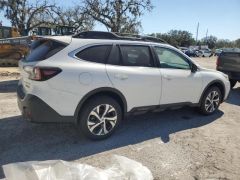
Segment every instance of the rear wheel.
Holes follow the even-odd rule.
[[[222,96],[220,89],[217,87],[212,87],[210,88],[205,92],[201,101],[200,112],[205,115],[209,115],[214,113],[218,108],[221,102]]]
[[[92,99],[85,105],[83,110],[80,113],[79,125],[81,130],[88,138],[93,139],[103,139],[109,137],[116,129],[119,125],[122,118],[122,111],[120,106],[117,101],[116,102],[113,98],[106,96],[102,96],[104,97],[99,97]]]
[[[229,79],[231,87],[232,88],[236,85],[237,81],[238,80]]]

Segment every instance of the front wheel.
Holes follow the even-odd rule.
[[[210,88],[205,92],[201,101],[200,110],[201,113],[205,115],[209,115],[214,113],[218,108],[221,102],[222,96],[221,92],[218,87],[212,87]]]
[[[116,101],[112,98],[107,96],[103,96],[101,97],[97,97],[93,99],[92,99],[85,105],[83,110],[80,112],[79,125],[81,130],[88,138],[97,140],[106,138],[110,136],[116,129],[119,125],[122,118],[122,111],[120,106],[117,101]]]

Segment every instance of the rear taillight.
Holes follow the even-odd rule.
[[[35,67],[33,68],[31,73],[29,73],[29,79],[37,81],[44,81],[49,79],[55,76],[61,72],[62,70],[58,68],[52,67]]]

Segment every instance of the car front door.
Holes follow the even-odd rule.
[[[160,63],[160,66],[162,78],[162,93],[160,103],[161,104],[189,103],[196,103],[198,102],[202,87],[202,80],[201,76],[199,72],[192,72],[191,69],[192,63],[185,57],[174,49],[167,48],[163,47],[155,46],[154,49]]]
[[[149,46],[137,45],[122,44],[114,46],[110,54],[108,64],[107,62],[106,69],[107,73],[114,87],[122,92],[125,97],[127,101],[128,111],[135,107],[141,107],[145,106],[158,105],[159,103],[161,92],[161,77],[160,68],[156,67],[153,59],[153,55]]]

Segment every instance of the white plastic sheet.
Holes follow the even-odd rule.
[[[106,169],[102,169],[94,167],[89,165],[83,164],[76,162],[68,162],[60,160],[38,161],[23,162],[10,164],[3,166],[4,173],[6,177],[6,180],[152,180],[153,177],[149,169],[140,163],[122,156],[114,155],[112,159],[111,164]]]

